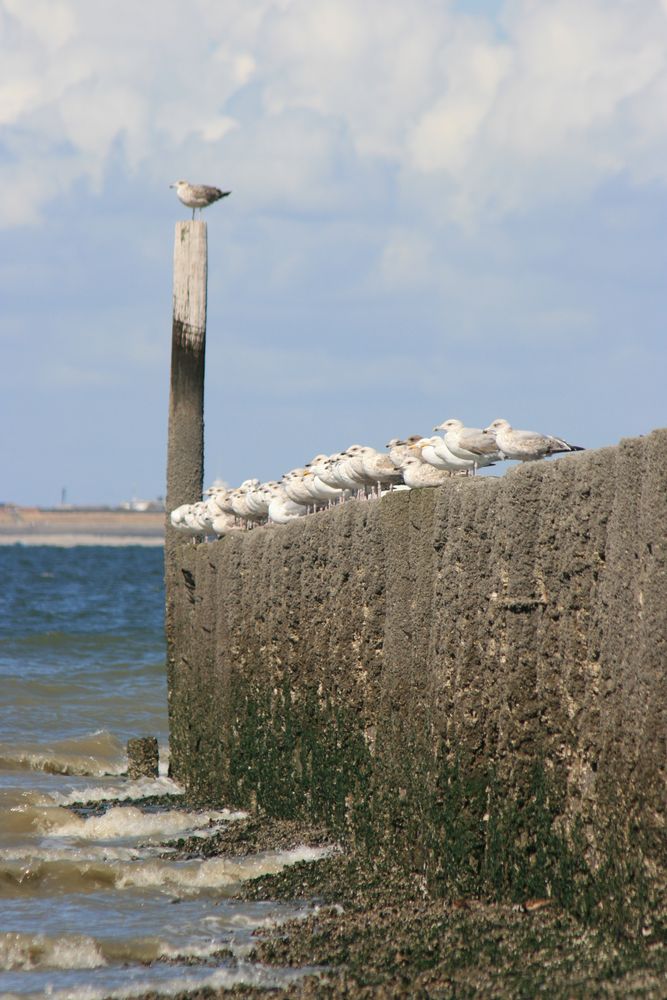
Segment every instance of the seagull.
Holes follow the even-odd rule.
[[[193,505],[191,504],[183,504],[171,511],[170,516],[170,522],[173,528],[182,533],[195,537],[203,533],[199,527],[195,528],[190,521]]]
[[[394,485],[402,484],[402,475],[391,460],[389,456],[379,452],[375,448],[368,446],[363,446],[357,449],[357,454],[361,456],[362,467],[365,474],[372,482],[380,496],[382,484],[388,485],[390,489]]]
[[[238,525],[234,516],[228,513],[220,512],[212,520],[211,525],[215,534],[219,537],[223,537],[224,535],[243,531],[242,527]]]
[[[402,458],[401,467],[404,483],[412,489],[423,487],[435,487],[443,485],[449,478],[449,472],[434,467],[424,461],[418,444],[410,447],[410,452]]]
[[[268,513],[269,520],[275,524],[285,524],[299,517],[304,516],[307,512],[307,507],[291,500],[287,495],[282,484],[270,485],[267,484],[267,491],[270,498]]]
[[[248,521],[259,522],[265,519],[266,513],[268,510],[268,502],[265,510],[261,511],[256,509],[257,505],[251,501],[251,495],[258,491],[261,485],[257,479],[243,481],[242,485],[230,493],[230,500],[233,512],[239,518],[247,524]]]
[[[244,497],[250,519],[260,522],[266,521],[268,513],[269,497],[267,490],[268,484],[264,483],[249,488]]]
[[[233,491],[225,487],[211,487],[206,490],[208,497],[208,504],[209,510],[214,517],[219,513],[224,513],[232,515],[234,513],[231,501],[231,496]]]
[[[185,504],[172,510],[170,516],[170,522],[177,531],[189,535],[194,539],[200,536],[212,533],[212,519],[204,501],[199,501],[192,504]]]
[[[420,434],[414,434],[403,440],[396,438],[392,438],[385,446],[389,451],[389,458],[396,468],[400,469],[403,458],[410,454],[410,446],[415,445],[421,438]]]
[[[466,428],[461,420],[451,418],[434,427],[434,431],[441,430],[447,449],[457,457],[474,461],[473,473],[477,467],[484,467],[492,465],[501,458],[497,444],[492,436],[486,433],[480,428]]]
[[[329,456],[322,454],[317,454],[310,462],[306,463],[306,468],[312,475],[314,479],[314,487],[322,498],[325,496],[331,501],[344,499],[345,495],[345,491],[332,476],[329,461]]]
[[[506,419],[496,419],[485,429],[485,433],[492,435],[495,439],[498,449],[506,459],[524,461],[535,461],[552,454],[584,450],[581,446],[571,445],[562,439],[528,430],[514,430]]]
[[[469,459],[463,459],[451,452],[447,446],[443,438],[436,435],[431,437],[421,439],[413,446],[419,450],[422,459],[428,464],[439,470],[446,471],[450,474],[459,473],[465,473],[474,468],[474,462]]]
[[[332,487],[344,490],[355,496],[361,485],[359,479],[348,474],[344,466],[346,456],[342,453],[335,453],[327,458],[325,462],[313,469],[319,477],[328,485]]]
[[[347,479],[357,484],[356,491],[357,495],[367,495],[368,487],[375,487],[375,480],[368,475],[363,466],[363,458],[362,454],[364,446],[356,444],[350,446],[341,454],[341,458],[335,468],[335,475],[344,480]]]
[[[230,195],[231,191],[223,191],[216,187],[204,185],[191,184],[184,180],[179,180],[169,186],[176,189],[177,196],[182,203],[192,209],[192,218],[194,221],[195,215],[195,210],[199,209],[201,216],[201,210],[222,198]]]
[[[314,501],[319,506],[328,506],[335,500],[337,500],[344,495],[344,491],[330,486],[320,479],[318,475],[311,469],[307,468],[303,478],[303,483],[306,489],[310,494]]]
[[[308,470],[304,467],[299,467],[294,469],[283,475],[281,484],[289,499],[296,503],[308,507],[313,507],[315,503],[312,493],[307,489],[304,478]]]

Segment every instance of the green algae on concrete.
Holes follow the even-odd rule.
[[[322,978],[301,984],[291,995],[331,998],[395,997],[486,998],[578,998],[601,997],[663,999],[667,990],[667,927],[663,918],[653,919],[639,938],[619,938],[604,928],[590,928],[553,901],[524,899],[519,905],[494,904],[471,897],[429,898],[419,879],[390,864],[377,865],[359,856],[336,856],[311,864],[303,864],[245,883],[240,892],[242,899],[318,899],[319,909],[304,921],[289,923],[259,936],[252,958],[265,963],[294,966],[321,965],[326,969]]]

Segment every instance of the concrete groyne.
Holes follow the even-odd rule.
[[[199,546],[179,541],[167,566],[167,620],[172,768],[194,800],[261,809],[269,815],[324,821],[363,850],[390,851],[434,885],[466,885],[475,891],[567,892],[586,867],[637,883],[664,875],[667,735],[667,429],[613,447],[513,469],[501,478],[454,479],[443,488],[397,493],[373,502],[352,502],[281,528],[264,528]]]

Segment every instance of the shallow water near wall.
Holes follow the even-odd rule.
[[[150,989],[168,994],[196,985],[220,986],[243,982],[272,986],[302,974],[299,970],[267,970],[247,960],[255,928],[300,914],[298,907],[230,900],[238,881],[319,855],[311,848],[234,858],[171,860],[163,841],[195,833],[204,838],[242,815],[225,809],[192,812],[182,805],[180,787],[167,776],[168,764],[161,549],[137,547],[64,548],[11,546],[0,549],[0,895],[0,997],[57,997],[71,999],[134,995]],[[160,776],[131,782],[125,777],[127,738],[144,734],[157,735],[160,746]],[[143,801],[150,796],[169,796],[158,808]],[[93,804],[85,810],[69,808],[80,801]],[[191,965],[193,959],[208,960],[209,964]]]

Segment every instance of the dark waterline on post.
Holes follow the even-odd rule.
[[[177,222],[175,229],[173,272],[173,311],[167,465],[165,547],[165,629],[167,648],[167,670],[169,685],[169,712],[176,699],[174,693],[179,690],[174,631],[174,582],[180,560],[179,552],[187,541],[172,528],[169,517],[171,511],[182,504],[195,502],[201,498],[203,486],[204,455],[204,386],[207,297],[207,225],[201,221]]]

